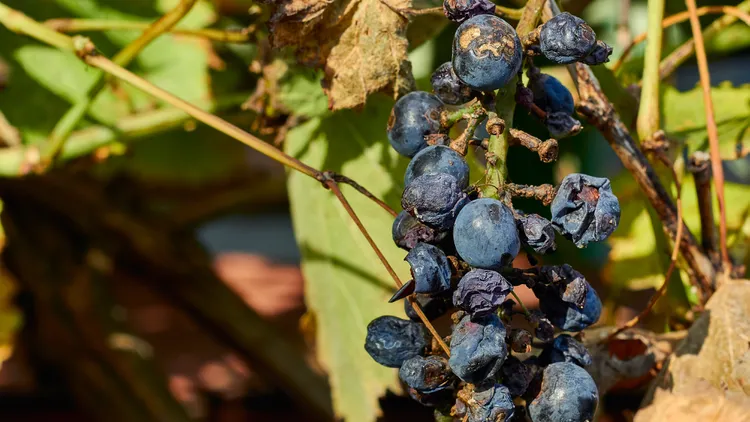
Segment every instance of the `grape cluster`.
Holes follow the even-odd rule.
[[[432,76],[433,93],[412,92],[397,100],[387,126],[388,139],[397,152],[411,159],[405,174],[401,205],[403,209],[391,226],[394,244],[407,251],[405,259],[411,267],[411,279],[394,294],[390,301],[403,300],[407,320],[388,315],[374,319],[368,326],[364,349],[380,364],[399,369],[399,376],[413,399],[459,421],[591,421],[598,402],[598,389],[584,368],[592,363],[590,354],[575,336],[555,331],[578,332],[598,321],[602,301],[583,275],[568,265],[540,266],[522,270],[512,268],[513,261],[522,250],[532,257],[555,252],[556,232],[579,247],[606,239],[619,224],[620,208],[607,179],[572,173],[557,187],[550,208],[551,219],[514,208],[511,191],[499,185],[497,198],[486,196],[471,184],[465,141],[483,136],[470,124],[465,133],[451,140],[449,136],[451,110],[474,103],[472,119],[486,118],[486,137],[499,136],[507,129],[491,110],[495,91],[513,82],[526,66],[529,84],[518,88],[517,103],[538,111],[553,137],[566,137],[581,128],[574,116],[573,95],[557,80],[532,66],[535,51],[560,64],[579,61],[592,65],[605,62],[611,51],[582,19],[564,13],[540,26],[523,44],[512,26],[494,14],[493,3],[482,0],[444,0],[445,15],[460,24],[454,37],[452,61],[441,65]],[[527,319],[523,327],[511,325],[515,302],[508,297],[519,284],[530,287],[539,300],[539,310],[517,312]],[[429,321],[451,313],[452,333],[444,339],[451,353],[447,357],[437,341],[430,341],[428,331],[412,305],[417,305]]]

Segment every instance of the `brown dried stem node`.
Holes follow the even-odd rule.
[[[558,159],[559,148],[557,140],[553,139],[550,139],[543,141],[521,130],[512,128],[509,131],[512,144],[518,144],[530,150],[538,153],[540,160],[544,163],[550,163]]]
[[[505,191],[513,197],[518,197],[534,199],[540,201],[545,206],[549,206],[553,200],[557,192],[557,188],[549,184],[544,184],[536,186],[534,185],[527,185],[511,183],[506,183],[504,187]]]

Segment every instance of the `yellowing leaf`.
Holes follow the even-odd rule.
[[[305,280],[307,306],[315,314],[318,358],[328,370],[335,412],[347,421],[367,422],[375,420],[380,412],[378,399],[387,389],[398,390],[396,371],[376,364],[364,349],[367,323],[384,313],[404,317],[401,303],[388,305],[387,300],[396,288],[381,263],[338,200],[317,181],[292,171],[287,182],[295,232],[302,254],[302,268]],[[406,161],[391,149],[386,138],[385,129],[392,102],[373,97],[361,112],[343,111],[312,119],[289,132],[285,144],[288,153],[317,168],[339,172],[361,183],[374,194],[397,208],[399,201]],[[347,186],[341,188],[385,256],[404,280],[410,274],[404,261],[405,253],[394,245],[391,236],[392,217],[382,209]]]
[[[665,131],[669,136],[684,141],[690,152],[698,150],[708,151],[708,139],[706,129],[706,121],[701,86],[686,92],[680,92],[671,87],[666,87],[663,96],[663,123]],[[736,157],[736,147],[738,143],[750,142],[750,84],[735,87],[729,82],[724,82],[711,90],[715,110],[715,117],[719,134],[722,159],[732,159]]]
[[[329,100],[329,108],[334,110],[358,107],[365,103],[369,94],[383,90],[395,97],[413,89],[414,83],[407,55],[408,42],[406,38],[408,19],[397,11],[410,7],[410,0],[394,0],[390,2],[379,0],[286,0],[279,3],[271,21],[272,40],[275,47],[291,45],[297,47],[297,54],[301,61],[325,69],[324,88]]]

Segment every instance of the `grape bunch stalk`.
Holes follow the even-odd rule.
[[[453,43],[452,61],[440,65],[431,77],[433,92],[410,92],[395,103],[387,127],[388,138],[395,151],[411,159],[405,174],[402,208],[392,227],[393,240],[406,254],[412,278],[397,291],[391,302],[408,297],[418,303],[428,321],[451,313],[452,333],[443,340],[451,346],[449,356],[428,338],[426,328],[408,300],[404,302],[407,319],[381,315],[368,325],[364,348],[377,363],[399,369],[399,376],[413,399],[435,409],[436,415],[461,421],[592,421],[599,399],[596,385],[584,367],[591,363],[591,356],[575,334],[598,321],[602,306],[598,295],[582,274],[568,265],[513,269],[512,261],[523,249],[534,263],[534,256],[554,253],[557,233],[581,248],[609,237],[619,224],[620,207],[607,179],[583,174],[568,174],[558,187],[517,185],[503,181],[492,197],[472,183],[465,157],[469,144],[487,148],[488,139],[505,134],[523,146],[538,151],[543,162],[555,160],[558,140],[579,132],[582,126],[574,117],[574,98],[560,81],[534,67],[534,57],[541,55],[558,64],[578,62],[594,65],[606,62],[612,51],[583,20],[565,12],[546,22],[521,39],[511,25],[494,14],[494,8],[488,0],[446,0],[443,6],[446,16],[459,24]],[[517,83],[515,101],[545,124],[552,139],[544,142],[517,129],[507,127],[494,111],[495,91]],[[528,330],[512,326],[514,286],[527,285],[539,299],[539,310],[522,311]],[[514,208],[513,196],[535,197],[550,207],[551,219]],[[448,130],[460,120],[468,120],[464,132],[452,139]],[[529,80],[525,87],[520,82],[524,68]]]

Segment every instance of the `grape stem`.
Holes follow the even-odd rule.
[[[449,129],[457,123],[463,120],[468,120],[472,118],[480,117],[486,113],[481,102],[476,99],[466,105],[454,110],[444,110],[440,116],[440,123],[442,128]]]
[[[77,32],[111,31],[116,30],[127,31],[127,30],[140,31],[144,31],[153,24],[145,22],[84,19],[56,18],[45,21],[44,24],[57,31],[66,33]],[[176,35],[190,36],[204,38],[212,41],[226,43],[246,43],[251,40],[251,36],[256,30],[255,25],[237,30],[227,30],[211,28],[192,29],[174,28],[168,29],[166,32]]]
[[[519,305],[521,307],[524,314],[527,318],[528,318],[532,317],[529,311],[520,298],[514,290],[511,290],[511,293],[515,300]]]

